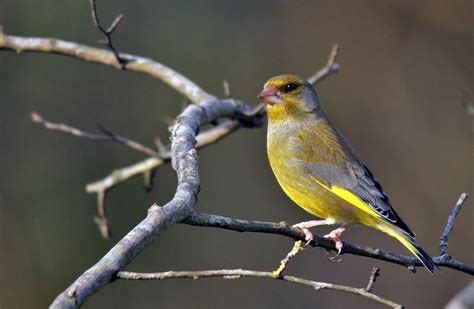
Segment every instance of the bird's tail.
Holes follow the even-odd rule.
[[[434,271],[435,265],[432,259],[429,254],[420,247],[416,242],[414,238],[409,235],[398,228],[392,225],[385,223],[377,226],[381,231],[395,238],[399,241],[416,257],[417,257],[427,270],[429,270],[432,274]]]

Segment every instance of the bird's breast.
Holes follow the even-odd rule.
[[[335,161],[334,157],[340,157],[336,152],[332,152],[336,156],[329,155],[325,150],[326,141],[322,141],[320,136],[315,135],[317,131],[313,130],[309,131],[305,128],[295,128],[289,124],[284,126],[284,122],[269,125],[267,140],[267,149],[269,162],[276,178],[285,193],[298,205],[310,213],[316,216],[327,219],[333,219],[336,221],[349,223],[355,217],[353,213],[355,207],[347,207],[344,202],[332,193],[321,186],[313,179],[318,176],[313,174],[308,169],[308,159],[312,162],[328,162]]]

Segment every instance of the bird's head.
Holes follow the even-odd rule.
[[[268,114],[270,121],[277,120],[284,120],[290,117],[298,118],[312,116],[320,107],[320,105],[318,97],[312,86],[305,80],[295,75],[281,75],[279,76],[273,77],[266,82],[262,90],[257,97],[267,104]]]

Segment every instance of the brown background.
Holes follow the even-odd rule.
[[[235,97],[256,103],[255,95],[268,77],[286,72],[308,76],[324,63],[333,42],[341,44],[341,72],[316,87],[328,112],[384,186],[394,206],[416,232],[420,243],[431,254],[438,254],[438,239],[452,206],[462,191],[473,192],[473,126],[461,104],[464,99],[473,102],[474,60],[474,1],[325,1],[97,1],[102,20],[109,22],[117,13],[125,13],[125,21],[114,36],[119,50],[155,58],[183,73],[209,91],[222,95],[221,80],[228,79]],[[144,156],[118,145],[90,142],[42,129],[30,122],[29,113],[35,109],[51,119],[93,130],[98,122],[150,146],[154,136],[168,137],[162,118],[178,114],[182,98],[157,80],[144,76],[54,55],[0,52],[0,308],[44,307],[145,216],[147,207],[153,202],[166,203],[174,192],[176,180],[170,165],[158,169],[155,191],[145,195],[140,177],[129,181],[112,190],[108,203],[114,238],[102,241],[92,220],[95,213],[95,196],[84,194],[84,185],[109,173],[113,169],[138,161]],[[248,219],[296,222],[312,218],[293,204],[279,189],[266,160],[265,129],[243,130],[200,152],[202,189],[197,207],[201,211]],[[237,280],[206,279],[153,282],[114,282],[88,300],[84,308],[121,307],[307,307],[381,307],[360,297],[329,291],[320,291],[279,282],[250,279]],[[144,251],[127,269],[141,271],[241,268],[271,270],[291,246],[291,241],[280,236],[249,234],[176,225]],[[373,265],[383,269],[374,292],[412,308],[440,308],[472,279],[467,275],[444,269],[432,276],[421,268],[415,276],[402,267],[354,256],[344,256],[342,263],[330,264],[321,248],[303,252],[289,266],[288,273],[311,279],[364,287]],[[92,25],[87,1],[44,0],[0,0],[0,21],[6,33],[27,36],[50,36],[93,45],[100,36]],[[457,222],[449,245],[451,255],[474,264],[473,203],[470,199]],[[352,228],[344,237],[348,241],[403,253],[408,252],[388,236],[367,228]]]

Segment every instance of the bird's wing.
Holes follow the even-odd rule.
[[[414,237],[414,233],[410,229],[391,206],[390,202],[379,183],[373,176],[369,169],[365,165],[357,163],[347,164],[346,168],[335,165],[323,163],[303,163],[310,174],[311,178],[317,183],[338,196],[347,202],[367,212],[372,215],[378,216],[398,227],[412,237]]]
[[[314,127],[310,128],[312,137],[308,139],[307,135],[300,135],[296,138],[299,140],[299,147],[306,148],[303,153],[312,153],[311,157],[301,158],[300,163],[304,167],[315,182],[327,189],[349,203],[372,215],[380,218],[393,224],[412,237],[414,237],[414,233],[410,229],[391,206],[390,202],[379,183],[367,167],[361,162],[357,158],[354,151],[349,144],[341,134],[331,126],[318,124],[316,122]],[[319,159],[324,156],[323,160]]]

